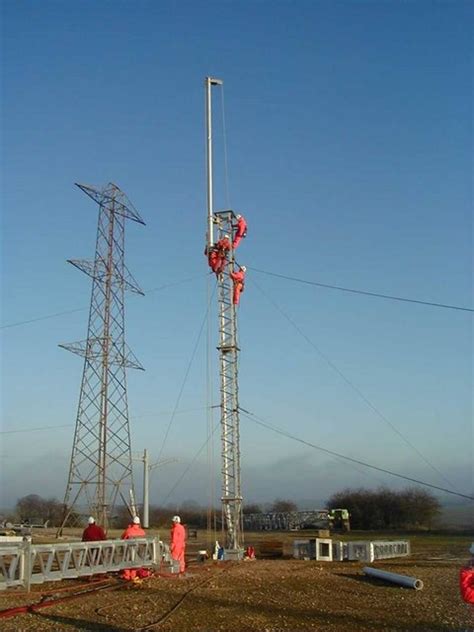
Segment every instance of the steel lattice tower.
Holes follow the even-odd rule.
[[[70,260],[68,261],[93,279],[87,337],[86,341],[59,345],[85,358],[68,481],[64,502],[65,512],[60,531],[74,514],[89,511],[106,529],[119,498],[127,505],[129,492],[134,493],[127,393],[126,368],[144,369],[125,343],[124,294],[126,289],[144,295],[124,264],[125,219],[144,224],[139,214],[123,192],[113,182],[101,189],[80,184],[76,185],[99,205],[99,214],[95,257],[94,261]]]
[[[227,549],[238,551],[242,545],[242,503],[240,465],[240,440],[238,384],[238,359],[237,320],[236,307],[233,303],[233,283],[228,272],[234,269],[234,252],[231,248],[228,266],[218,279],[219,346],[221,409],[222,502],[227,531]],[[218,227],[219,240],[227,234],[232,236],[235,217],[232,210],[213,213]]]
[[[228,263],[224,272],[218,278],[219,351],[221,406],[221,447],[222,507],[226,529],[227,540],[226,545],[227,553],[239,557],[243,543],[241,479],[240,464],[240,443],[238,381],[238,344],[236,307],[233,303],[233,285],[228,272],[234,270],[234,252],[231,248]],[[234,231],[235,216],[232,210],[214,212],[213,207],[211,87],[224,84],[221,80],[207,77],[205,81],[206,93],[207,149],[207,191],[208,213],[207,246],[209,252],[214,244],[214,225],[217,225],[219,239],[226,234],[232,236]]]

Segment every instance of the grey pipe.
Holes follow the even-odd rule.
[[[368,567],[365,567],[361,570],[367,575],[403,586],[419,590],[423,589],[423,584],[422,580],[416,578],[398,574]]]

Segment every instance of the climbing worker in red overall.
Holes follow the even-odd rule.
[[[211,247],[209,250],[206,246],[205,253],[206,257],[207,255],[209,265],[211,269],[216,275],[220,273],[219,271],[221,266],[221,256],[218,251],[216,247]]]
[[[88,520],[88,526],[84,530],[82,536],[82,542],[101,541],[106,540],[106,536],[102,527],[96,524],[95,519],[91,516]]]
[[[239,305],[241,291],[242,293],[244,289],[245,274],[246,272],[246,266],[239,266],[239,271],[235,272],[231,272],[230,275],[234,283],[233,296],[233,305]]]
[[[471,554],[471,559],[468,565],[460,570],[460,574],[459,578],[460,584],[460,590],[463,600],[469,604],[474,605],[474,541],[469,550]]]
[[[222,273],[227,263],[227,257],[229,252],[231,248],[231,243],[229,235],[225,235],[214,244],[218,254],[218,261],[215,272],[217,276]]]
[[[225,256],[227,256],[227,254],[230,250],[231,246],[230,238],[228,234],[225,234],[224,237],[223,237],[216,242],[215,246],[220,253],[221,253]]]
[[[140,518],[137,516],[135,516],[132,521],[121,535],[121,539],[141,538],[146,536],[145,531],[141,528],[140,523]],[[130,581],[135,581],[139,579],[140,571],[143,569],[124,569],[121,575],[122,579]]]
[[[245,219],[242,215],[238,214],[236,215],[237,221],[236,230],[235,235],[233,241],[233,248],[236,249],[240,242],[242,238],[245,238],[247,233],[247,223]]]
[[[181,522],[181,517],[176,515],[172,519],[172,526],[170,538],[170,550],[172,559],[179,562],[180,573],[185,572],[185,529]]]

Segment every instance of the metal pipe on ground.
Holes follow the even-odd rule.
[[[422,580],[412,577],[398,574],[369,567],[364,567],[362,570],[366,575],[397,584],[403,586],[419,590],[423,589],[423,584]]]

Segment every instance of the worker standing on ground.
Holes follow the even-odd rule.
[[[460,583],[460,590],[463,600],[469,604],[474,605],[474,541],[469,550],[471,554],[471,559],[468,565],[460,570],[460,575],[459,579]]]
[[[121,539],[141,538],[146,536],[145,531],[141,528],[140,523],[140,519],[138,516],[134,516],[132,523],[130,523],[121,536]],[[138,580],[138,574],[143,569],[124,569],[121,575],[122,579],[130,581],[134,581]]]
[[[181,517],[176,515],[172,519],[172,525],[170,541],[170,548],[171,556],[173,560],[179,561],[179,569],[182,574],[185,570],[185,529],[181,522]]]
[[[235,235],[233,241],[233,249],[237,248],[242,238],[245,238],[247,233],[247,223],[245,219],[242,215],[238,214],[236,215],[237,221],[236,230]]]
[[[101,541],[106,540],[106,536],[104,530],[100,526],[95,523],[95,518],[91,516],[88,519],[88,526],[84,530],[82,536],[82,542]]]
[[[122,534],[121,539],[129,539],[134,538],[145,537],[146,535],[145,531],[141,528],[140,523],[140,519],[138,516],[134,516],[133,521],[128,526]]]
[[[233,305],[239,305],[240,298],[240,294],[244,291],[244,283],[245,279],[246,267],[244,266],[239,266],[239,271],[230,273],[230,277],[232,278],[234,284],[233,297]]]

